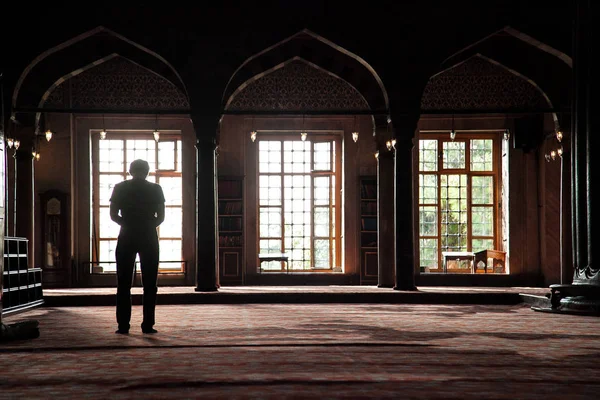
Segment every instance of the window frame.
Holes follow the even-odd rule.
[[[91,157],[90,161],[91,173],[91,184],[90,231],[90,258],[92,266],[102,264],[114,263],[117,261],[99,260],[98,247],[94,245],[95,241],[117,240],[113,238],[105,238],[99,237],[100,225],[100,209],[107,207],[100,205],[100,181],[99,154],[100,130],[92,130],[91,135]],[[155,151],[154,163],[158,167],[158,143],[171,141],[180,142],[180,146],[174,146],[174,169],[152,170],[148,176],[162,177],[179,177],[182,182],[182,203],[178,205],[171,205],[165,204],[166,211],[170,208],[180,208],[183,222],[184,207],[183,190],[183,134],[179,131],[167,131],[161,130],[160,135]],[[132,140],[139,139],[155,141],[152,130],[121,130],[115,131],[111,130],[107,137],[111,140]],[[186,262],[184,256],[183,224],[181,237],[161,237],[159,228],[159,240],[179,240],[181,244],[181,260],[161,260],[160,263],[181,263],[179,269],[160,269],[159,263],[159,275],[181,275],[186,273]],[[128,174],[128,168],[131,161],[126,159],[127,146],[123,146],[125,161],[121,172],[105,172],[101,174],[112,175],[118,175],[126,178]],[[99,274],[115,274],[115,271],[107,271]],[[90,267],[90,273],[95,274],[94,269]]]
[[[300,273],[304,272],[319,273],[330,273],[338,271],[341,267],[342,261],[341,257],[342,251],[342,232],[341,228],[342,222],[341,178],[342,174],[342,138],[338,135],[329,133],[309,132],[307,140],[311,140],[311,151],[310,158],[311,172],[301,174],[310,176],[312,189],[310,201],[311,205],[311,269],[289,269],[289,273]],[[329,246],[334,249],[330,253],[330,259],[335,257],[335,262],[330,262],[331,268],[314,268],[314,243],[315,239],[314,228],[314,178],[332,175],[333,183],[330,204],[330,223],[335,220],[329,239]],[[285,253],[285,218],[283,209],[285,200],[284,191],[284,153],[283,142],[288,141],[300,141],[300,131],[296,132],[260,132],[255,144],[257,148],[256,157],[256,180],[257,184],[256,199],[257,230],[256,235],[256,252],[260,254],[260,239],[268,240],[273,238],[261,238],[260,233],[260,212],[261,208],[260,199],[260,189],[258,185],[261,176],[260,167],[260,154],[258,147],[260,141],[278,141],[282,143],[281,152],[282,170],[277,175],[281,176],[282,212],[281,220],[282,232],[281,239],[283,248]],[[332,171],[314,170],[314,144],[325,142],[332,142],[332,147],[330,155]],[[263,269],[262,273],[280,273],[288,270],[285,262],[280,262],[280,269]],[[260,271],[262,266],[258,262],[257,266]],[[278,173],[268,173],[274,175]]]
[[[415,172],[414,176],[416,205],[415,219],[416,257],[418,261],[418,270],[422,272],[420,243],[422,239],[436,239],[438,243],[437,248],[437,267],[426,273],[453,273],[462,271],[454,271],[444,272],[442,252],[448,251],[442,247],[441,180],[442,175],[466,175],[467,181],[467,246],[466,252],[472,252],[472,241],[477,238],[490,239],[486,236],[473,237],[472,214],[473,210],[472,197],[472,178],[478,176],[492,176],[492,201],[491,205],[493,222],[492,237],[494,249],[501,249],[502,239],[502,217],[501,190],[502,160],[501,156],[502,144],[502,135],[504,131],[499,129],[459,130],[454,140],[450,139],[449,130],[421,130],[416,134],[415,159]],[[437,236],[421,235],[420,226],[420,206],[434,206],[429,203],[421,203],[419,194],[420,186],[420,177],[422,175],[435,175],[437,180],[437,219],[436,223]],[[492,140],[492,171],[471,171],[471,140],[482,140]],[[465,142],[465,168],[443,168],[443,142]],[[437,171],[420,171],[420,140],[437,140]]]

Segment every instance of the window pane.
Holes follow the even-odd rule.
[[[100,172],[126,172],[127,168],[125,164],[123,146],[123,140],[114,140],[106,139],[104,140],[99,140],[99,162],[98,164]]]
[[[467,215],[467,204],[466,191],[467,179],[466,175],[441,175],[441,219],[442,251],[467,251],[467,224],[468,220]]]
[[[176,172],[181,172],[182,170],[182,141],[177,139],[176,144],[177,161],[176,168]]]
[[[472,207],[472,232],[473,236],[493,236],[493,211],[492,207]]]
[[[329,171],[332,169],[331,162],[331,152],[332,142],[319,142],[314,144],[314,171]]]
[[[419,171],[437,171],[438,169],[437,163],[438,157],[438,140],[419,140]]]
[[[266,239],[261,239],[259,242],[259,254],[266,254],[281,253],[282,249],[281,244],[281,240]],[[260,264],[263,270],[282,270],[282,262],[276,261],[272,261],[270,262],[264,262]]]
[[[281,209],[272,207],[267,208],[265,207],[261,207],[259,220],[260,224],[260,236],[265,238],[272,237],[277,237],[277,238],[282,236],[281,225]]]
[[[315,269],[330,269],[330,261],[329,257],[330,255],[329,240],[314,240],[314,265]]]
[[[182,248],[181,244],[181,240],[166,240],[164,239],[159,241],[160,251],[160,261],[181,261]],[[165,264],[164,266],[168,268],[174,266],[171,264]],[[177,268],[181,267],[177,264]]]
[[[165,210],[165,221],[160,225],[159,229],[160,237],[178,238],[182,238],[182,209],[179,207],[167,207]]]
[[[422,236],[433,236],[437,235],[437,227],[438,223],[437,212],[437,207],[427,206],[420,206],[419,209],[419,234]]]
[[[158,144],[158,155],[159,165],[158,169],[163,170],[175,170],[175,141],[159,141]]]
[[[420,266],[433,269],[438,269],[438,249],[437,245],[438,241],[437,239],[420,239]],[[425,272],[428,272],[426,268]]]
[[[465,149],[465,142],[443,142],[443,169],[464,169],[465,167],[466,156]]]
[[[491,205],[493,201],[493,176],[472,176],[472,204],[486,204]]]
[[[324,177],[314,177],[314,205],[330,205],[330,195],[331,191],[330,184],[330,180],[329,176]]]
[[[330,234],[330,223],[329,218],[330,216],[328,207],[319,207],[315,208],[314,215],[314,235],[317,237],[324,237],[328,238]]]
[[[99,194],[98,192],[99,199],[99,205],[106,206],[110,205],[110,198],[112,194],[114,187],[117,183],[122,182],[125,178],[121,175],[111,175],[99,174]]]
[[[493,167],[493,141],[488,139],[489,140],[471,140],[471,171],[492,171]]]
[[[115,253],[117,242],[116,240],[102,240],[98,242],[99,263],[108,262],[112,263],[101,264],[104,270],[103,272],[116,272],[116,263],[114,263],[116,260]]]
[[[156,170],[156,140],[130,139],[126,140],[126,158],[128,165],[133,161],[137,159],[142,159],[148,162],[151,172]]]
[[[120,226],[118,224],[111,220],[109,207],[100,207],[99,212],[99,237],[103,239],[106,238],[117,238],[119,234],[120,230]]]
[[[472,252],[476,252],[484,250],[494,250],[493,239],[473,239],[472,242]]]
[[[437,204],[438,190],[437,175],[429,174],[419,174],[419,204]]]
[[[161,186],[163,190],[166,205],[175,205],[182,206],[182,177],[160,177],[158,182]]]

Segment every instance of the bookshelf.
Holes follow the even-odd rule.
[[[244,224],[243,177],[235,176],[227,177],[223,176],[218,178],[218,219],[219,241],[219,280],[221,284],[229,285],[243,284],[243,275],[242,268],[244,237]]]
[[[360,184],[360,276],[361,284],[377,284],[378,280],[378,268],[377,239],[378,235],[377,230],[377,176],[361,176],[359,180]]]
[[[19,237],[10,237],[6,236],[4,239],[4,249],[3,260],[4,264],[2,280],[3,280],[1,301],[2,305],[1,309],[3,315],[6,315],[44,304],[42,286],[42,268],[29,268],[28,247],[29,243],[28,239]]]

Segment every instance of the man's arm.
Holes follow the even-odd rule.
[[[162,224],[165,218],[165,199],[163,191],[161,186],[157,184],[157,196],[158,204],[156,212],[156,220],[155,222],[157,227]]]
[[[119,206],[114,201],[110,201],[110,216],[112,220],[113,221],[120,225],[122,225],[123,219],[119,214]]]
[[[156,221],[156,227],[158,227],[164,221],[165,217],[165,204],[164,202],[160,202],[157,208],[156,216],[157,214]]]

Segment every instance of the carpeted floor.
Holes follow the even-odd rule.
[[[140,331],[141,307],[134,306],[131,334],[127,336],[115,335],[114,307],[80,307],[40,308],[3,318],[5,324],[34,319],[40,322],[40,337],[36,339],[1,343],[0,398],[73,399],[121,399],[205,398],[232,399],[258,398],[277,399],[293,398],[536,399],[596,399],[600,394],[600,337],[598,317],[554,314],[535,312],[525,305],[417,305],[395,304],[204,304],[200,305],[158,305],[156,335],[143,335]]]

